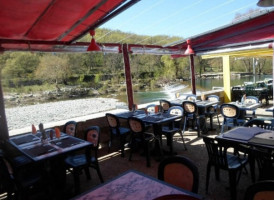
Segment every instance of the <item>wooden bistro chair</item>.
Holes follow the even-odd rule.
[[[130,129],[129,129],[125,127],[120,126],[120,122],[117,116],[113,114],[109,113],[106,113],[106,118],[108,122],[109,126],[110,136],[108,152],[109,152],[112,145],[113,137],[119,137],[120,141],[121,157],[124,157],[124,147],[126,142],[126,138],[130,133]]]
[[[76,136],[76,132],[77,128],[76,130],[77,122],[75,121],[69,121],[65,123],[63,130],[63,132],[71,136],[77,137]]]
[[[216,180],[220,180],[220,176],[219,173],[220,169],[228,171],[230,190],[231,196],[231,200],[236,200],[236,185],[238,184],[241,174],[242,170],[245,166],[249,158],[245,157],[241,157],[237,154],[229,153],[227,152],[228,148],[231,148],[230,144],[225,142],[218,141],[214,138],[203,136],[203,140],[205,144],[208,154],[207,172],[206,175],[206,193],[208,193],[209,182],[210,178],[211,167],[214,166],[215,170],[215,176]]]
[[[192,101],[196,101],[197,100],[197,96],[194,94],[190,94],[186,96],[185,99],[185,100]]]
[[[85,140],[90,142],[93,144],[91,148],[92,149],[87,149],[85,153],[81,154],[74,155],[68,156],[65,160],[65,162],[69,171],[73,174],[74,180],[75,194],[79,194],[80,190],[80,177],[78,177],[82,174],[82,170],[84,170],[87,178],[89,181],[91,178],[89,168],[94,168],[97,172],[99,178],[102,184],[104,182],[100,169],[99,165],[97,152],[98,152],[100,136],[100,128],[97,126],[90,126],[85,132]]]
[[[222,117],[223,115],[223,121],[221,131],[222,134],[224,131],[224,127],[227,127],[228,129],[232,127],[243,125],[245,122],[245,120],[243,119],[239,119],[240,114],[240,110],[236,105],[230,104],[223,104],[220,106],[220,110]]]
[[[253,96],[247,96],[245,100],[244,101],[245,104],[252,104],[259,103],[259,99],[257,97]],[[254,110],[250,112],[252,112],[253,113],[248,113],[251,111],[246,111],[245,116],[246,119],[250,120],[256,118],[256,111]]]
[[[146,110],[148,114],[154,114],[155,112],[155,107],[158,105],[154,104],[150,104],[146,106]]]
[[[150,167],[151,166],[150,159],[150,154],[151,148],[153,145],[155,141],[155,137],[153,133],[147,132],[146,131],[145,123],[140,119],[135,117],[131,117],[129,118],[128,119],[128,124],[130,128],[131,133],[130,138],[129,147],[130,145],[130,154],[129,158],[130,162],[132,159],[132,155],[134,150],[140,145],[143,147],[145,153],[146,159],[147,167]]]
[[[167,140],[167,144],[170,148],[170,154],[173,154],[173,136],[177,133],[179,133],[182,139],[184,146],[185,150],[187,150],[185,143],[185,141],[182,132],[182,126],[183,114],[183,110],[181,106],[174,106],[170,108],[169,107],[168,114],[173,115],[181,116],[182,117],[174,121],[162,126],[162,134],[166,136]]]
[[[210,124],[212,124],[213,118],[215,115],[216,117],[218,122],[219,128],[221,127],[220,124],[219,118],[218,107],[219,107],[218,103],[217,103],[213,105],[208,107],[206,110],[205,115],[210,118]],[[208,101],[215,102],[219,102],[219,96],[215,95],[210,95],[206,97],[207,102]]]
[[[22,166],[16,166],[22,164],[21,162],[19,163],[12,158],[13,161],[9,160],[12,159],[6,155],[3,149],[2,150],[0,146],[0,194],[5,191],[7,194],[7,199],[26,200],[30,199],[35,196],[38,198],[41,198],[47,195],[51,197],[52,193],[50,193],[50,186],[53,184],[45,176],[44,178],[45,171],[43,168],[43,164],[35,164],[31,163],[20,165]]]
[[[198,137],[200,137],[200,123],[199,119],[197,106],[195,102],[189,101],[184,101],[182,104],[182,105],[184,112],[184,125],[182,134],[184,134],[184,133],[186,129],[187,123],[188,125],[189,120],[192,120],[192,127],[194,130],[194,124],[196,124],[197,128]]]
[[[170,102],[166,100],[160,100],[160,105],[163,110],[163,112],[167,112],[170,107],[172,106]]]
[[[158,179],[186,190],[194,193],[198,193],[199,181],[199,174],[197,166],[189,159],[183,156],[174,156],[168,157],[161,161],[158,167]]]
[[[273,200],[274,198],[274,181],[272,180],[267,180],[263,181],[257,182],[249,186],[248,187],[245,192],[244,200]]]

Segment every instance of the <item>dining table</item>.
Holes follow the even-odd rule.
[[[274,117],[274,106],[270,107],[264,110],[267,112],[272,112],[272,116]]]
[[[242,103],[237,101],[235,102],[229,102],[229,104],[236,105],[240,110],[240,114],[239,119],[245,119],[246,111],[254,111],[258,108],[261,107],[262,104],[260,102],[258,103]]]
[[[185,194],[198,199],[202,199],[203,198],[199,195],[191,192],[162,181],[138,171],[134,170],[129,170],[116,177],[109,181],[96,187],[81,194],[72,199],[77,200],[94,200],[92,199],[101,200],[115,200],[119,199],[128,200],[152,200],[156,198],[164,195],[173,194]]]
[[[272,130],[268,130],[258,127],[237,127],[215,137],[218,141],[219,140],[227,142],[237,149],[240,145],[243,145],[250,148],[251,149],[255,147],[266,149],[272,151],[274,150],[274,131]],[[251,174],[252,180],[255,181],[255,160],[252,154],[249,155],[249,159]]]
[[[50,135],[49,129],[46,133],[47,138],[43,138],[41,132],[37,132],[36,134],[31,133],[27,133],[13,136],[8,139],[5,143],[5,147],[9,160],[14,167],[15,171],[16,169],[20,170],[21,167],[34,165],[41,164],[41,171],[48,175],[43,177],[48,180],[52,183],[52,189],[55,195],[61,195],[66,185],[66,167],[64,161],[65,157],[70,153],[74,153],[85,150],[92,147],[92,143],[63,133],[57,139],[55,135]]]
[[[198,114],[200,118],[200,129],[203,133],[204,134],[208,132],[210,130],[214,130],[213,125],[213,121],[211,117],[210,119],[210,125],[209,129],[206,125],[206,115],[205,115],[208,108],[212,106],[218,105],[220,102],[221,101],[217,101],[201,100],[196,100],[194,101],[197,106],[198,110]],[[188,100],[182,99],[172,99],[174,100],[170,100],[172,106],[182,106],[182,103]]]
[[[162,160],[164,154],[161,143],[162,129],[162,125],[164,124],[168,124],[173,121],[182,117],[181,116],[175,115],[173,115],[165,112],[151,113],[147,113],[146,114],[144,110],[138,110],[134,111],[127,111],[114,114],[119,118],[124,119],[128,119],[128,118],[133,116],[142,120],[145,124],[152,125],[153,127],[153,132],[156,138],[155,143],[155,147],[153,153],[154,155],[158,157],[157,160]]]

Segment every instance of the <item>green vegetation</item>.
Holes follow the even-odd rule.
[[[5,92],[30,93],[40,91],[59,89],[64,86],[71,86],[78,85],[79,87],[92,88],[98,91],[102,94],[107,94],[115,91],[126,92],[125,84],[123,59],[122,54],[113,54],[93,53],[95,52],[69,54],[63,53],[41,53],[19,52],[5,52],[0,58],[1,81]],[[134,85],[134,90],[147,89],[155,88],[178,79],[185,80],[189,79],[190,75],[189,58],[185,57],[173,59],[168,55],[130,55],[130,59],[132,78]],[[109,34],[110,30],[104,29],[96,29],[96,40],[101,43],[116,41],[122,43],[139,43],[160,45],[179,40],[183,38],[164,36],[157,36],[151,37],[132,34],[115,31]],[[204,60],[196,56],[195,59],[195,66],[196,74],[222,72],[222,62],[221,58]],[[237,59],[231,58],[231,71],[248,72],[252,72],[252,58]],[[272,73],[271,58],[260,58],[256,67],[257,73]],[[81,41],[90,41],[90,36],[86,35]],[[101,37],[106,35],[108,37]]]

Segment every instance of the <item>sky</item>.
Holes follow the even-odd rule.
[[[100,28],[107,28],[113,30],[118,30],[129,33],[134,33],[140,35],[152,36],[159,35],[177,36],[185,38],[193,36],[227,25],[231,24],[237,13],[242,14],[246,13],[251,9],[259,9],[263,10],[271,8],[263,8],[256,5],[259,0],[142,0],[137,3],[128,9],[101,26]]]

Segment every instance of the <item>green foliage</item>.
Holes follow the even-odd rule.
[[[93,87],[101,91],[113,88],[118,88],[125,83],[123,54],[95,52],[79,53],[40,53],[18,52],[6,52],[0,56],[0,67],[2,84],[5,89],[24,91],[28,92],[35,91],[39,88],[45,89],[47,87],[52,87],[53,84],[66,84],[68,85],[79,84],[84,87]],[[135,55],[129,54],[130,62],[132,81],[137,86],[134,86],[135,90],[144,89],[148,87],[155,88],[158,83],[173,81],[177,79],[190,79],[190,66],[189,57],[185,57],[173,59],[168,55],[153,55],[141,54]],[[113,31],[106,29],[97,29],[95,37],[96,41],[100,43],[104,43],[116,41],[118,43],[133,43],[138,44],[161,45],[174,42],[184,38],[172,37],[163,35],[153,36],[139,35],[118,31]],[[217,58],[204,60],[195,55],[195,72],[199,74],[203,73],[222,72],[222,58]],[[245,71],[249,72],[252,68],[252,58],[236,59],[232,57],[230,61],[231,65],[231,71]],[[272,58],[260,58],[256,69],[257,73],[272,73]],[[89,34],[78,40],[84,42],[90,42],[91,38]]]

